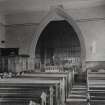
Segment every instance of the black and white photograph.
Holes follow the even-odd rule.
[[[105,105],[105,0],[0,0],[0,105]]]

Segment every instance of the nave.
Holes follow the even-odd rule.
[[[0,105],[105,105],[105,42],[105,0],[0,0]]]
[[[105,77],[105,71],[103,70],[98,69],[94,70],[93,68],[88,68],[84,71],[82,65],[83,67],[83,64],[81,44],[76,32],[75,31],[71,25],[65,20],[62,20],[58,21],[52,21],[48,23],[48,24],[42,32],[38,40],[35,50],[35,58],[30,58],[29,55],[18,55],[18,54],[14,56],[13,54],[8,56],[6,55],[1,55],[0,64],[1,73],[0,74],[0,105],[104,105],[105,103],[105,94],[104,96],[105,90],[105,85],[104,81]],[[6,48],[2,49],[5,50]]]
[[[68,72],[39,72],[25,71],[21,73],[21,74],[14,77],[2,77],[4,74],[1,75],[2,78],[0,80],[0,105],[104,105],[105,103],[105,71],[102,69],[97,70],[93,70],[87,69],[86,80],[86,81],[80,81],[76,73],[72,70]]]

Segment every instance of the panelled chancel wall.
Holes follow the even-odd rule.
[[[105,7],[103,6],[98,6],[96,7],[89,8],[73,9],[69,10],[65,10],[75,21],[80,29],[84,38],[85,45],[86,49],[86,60],[89,61],[104,61],[105,59],[105,45],[104,47],[105,41]],[[48,12],[42,11],[38,11],[36,12],[28,12],[13,14],[6,15],[6,47],[19,47],[20,49],[20,53],[24,54],[28,54],[29,52],[29,48],[30,48],[33,37],[34,34],[39,24],[45,17]]]

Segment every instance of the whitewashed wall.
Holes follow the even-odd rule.
[[[104,61],[105,59],[105,23],[105,7],[101,7],[103,6],[99,7],[89,8],[81,9],[77,9],[65,10],[76,22],[80,29],[82,33],[85,40],[86,50],[86,60],[91,61]],[[41,11],[37,11],[35,12],[18,13],[14,14],[6,15],[6,47],[19,47],[20,49],[20,53],[27,54],[29,53],[29,49],[32,39],[33,36],[39,24],[47,14],[49,12]]]

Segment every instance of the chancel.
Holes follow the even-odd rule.
[[[89,0],[85,1],[81,0],[35,0],[0,0],[0,105],[105,105],[105,42],[105,0]]]

